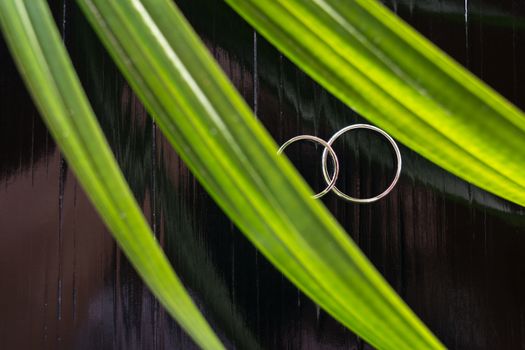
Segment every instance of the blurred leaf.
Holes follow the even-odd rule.
[[[522,112],[480,81],[376,1],[364,0],[343,1],[333,0],[228,0],[226,1],[289,58],[340,99],[361,114],[425,157],[449,171],[482,188],[521,205],[525,205],[525,119]]]
[[[83,9],[113,57],[168,139],[204,186],[230,217],[269,260],[309,296],[337,319],[378,348],[387,349],[413,348],[430,349],[443,347],[393,291],[322,205],[310,197],[311,191],[286,159],[276,155],[277,147],[224,75],[181,14],[171,2],[166,0],[124,0],[116,2],[101,0],[77,0]]]
[[[523,30],[525,27],[525,19],[517,12],[517,7],[513,6],[511,11],[505,8],[505,2],[487,1],[472,1],[442,0],[438,1],[406,0],[384,0],[383,3],[390,4],[396,9],[400,10],[402,9],[411,13],[424,14],[429,18],[436,17],[446,18],[449,22],[465,25],[466,15],[469,23],[480,22],[486,25],[495,27],[512,28],[515,30]]]
[[[168,311],[194,339],[204,349],[219,349],[223,347],[195,305],[171,268],[125,181],[86,98],[61,40],[46,3],[42,0],[1,0],[0,5],[0,23],[5,37],[28,87],[48,127],[83,187],[122,249],[146,283]]]

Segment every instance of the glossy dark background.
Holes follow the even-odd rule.
[[[0,50],[0,349],[192,349],[196,346],[164,312],[133,271],[93,209],[50,138],[23,85],[2,41]],[[231,349],[370,349],[368,345],[316,307],[265,260],[221,212],[173,152],[108,57],[74,3],[65,0],[50,3],[82,81],[107,136],[133,190],[176,269],[222,339]],[[443,342],[452,349],[525,349],[525,261],[525,218],[523,209],[489,194],[442,170],[403,147],[404,169],[399,183],[393,193],[377,204],[357,206],[330,196],[323,200],[361,248],[403,298]],[[177,2],[228,75],[279,144],[296,134],[309,133],[326,138],[343,126],[363,120],[302,73],[219,0],[181,0]],[[521,108],[525,108],[525,3],[520,0],[468,0],[465,13],[465,0],[388,0],[386,4],[461,63]],[[387,185],[393,171],[392,153],[385,142],[367,131],[349,135],[336,147],[344,167],[340,187],[358,196],[376,194]],[[318,152],[312,145],[291,146],[287,153],[314,188],[321,189]]]

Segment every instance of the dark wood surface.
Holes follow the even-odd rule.
[[[45,129],[11,61],[3,41],[0,52],[0,349],[194,349],[195,345],[162,310],[134,272],[93,209]],[[108,57],[74,3],[65,0],[51,3],[68,48],[100,121],[133,190],[176,269],[227,346],[232,349],[370,349],[368,345],[316,307],[267,262],[221,212],[173,152]],[[525,210],[476,188],[402,147],[404,166],[400,182],[391,195],[373,205],[353,205],[330,195],[323,200],[373,263],[428,326],[450,349],[525,349],[525,261]],[[261,120],[279,143],[303,132],[328,138],[336,129],[363,120],[302,73],[219,0],[181,0],[177,2],[218,61]],[[520,107],[525,109],[525,3],[521,0],[387,0],[387,5],[474,73]],[[392,175],[394,163],[387,143],[369,132],[356,132],[335,147],[343,164],[340,186],[355,195],[365,196],[380,192]],[[322,188],[318,149],[303,144],[291,147],[287,153],[314,188]]]

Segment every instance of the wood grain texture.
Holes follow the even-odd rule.
[[[0,349],[192,349],[196,346],[161,309],[114,243],[54,145],[31,102],[2,41],[0,48],[0,286]],[[69,0],[50,2],[85,89],[132,188],[180,276],[229,349],[370,349],[368,345],[338,324],[306,298],[265,260],[215,205],[171,149],[118,72],[75,5]],[[437,336],[451,349],[525,349],[525,306],[520,297],[525,293],[525,219],[524,210],[463,182],[402,147],[404,166],[400,182],[392,194],[374,205],[352,205],[329,194],[324,202],[387,279]],[[179,5],[228,75],[279,143],[304,132],[326,138],[342,127],[363,120],[297,69],[219,0],[178,0]],[[386,0],[386,4],[461,63],[520,107],[525,108],[525,4],[518,0]],[[335,146],[343,166],[340,187],[355,195],[366,196],[382,191],[392,175],[394,163],[387,143],[374,135],[360,130]],[[297,144],[286,151],[313,188],[321,189],[320,150],[308,144]]]

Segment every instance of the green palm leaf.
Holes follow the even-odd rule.
[[[5,37],[28,87],[47,125],[83,187],[122,249],[146,283],[168,311],[186,330],[201,347],[207,349],[219,349],[223,347],[193,302],[173,271],[151,231],[140,209],[128,187],[98,124],[72,66],[66,51],[61,42],[58,32],[44,0],[1,0],[0,5],[0,24]]]
[[[227,0],[227,2],[287,56],[335,95],[364,116],[425,157],[451,172],[480,187],[521,205],[525,205],[525,115],[515,107],[464,69],[376,1],[366,0],[341,1],[337,0]]]
[[[276,156],[277,146],[254,116],[177,9],[168,0],[123,0],[118,2],[101,0],[77,0],[117,63],[168,139],[207,190],[254,244],[265,254],[268,259],[309,296],[337,319],[378,348],[387,349],[414,348],[428,349],[443,347],[386,283],[328,212],[320,203],[310,198],[311,191],[286,159]]]

